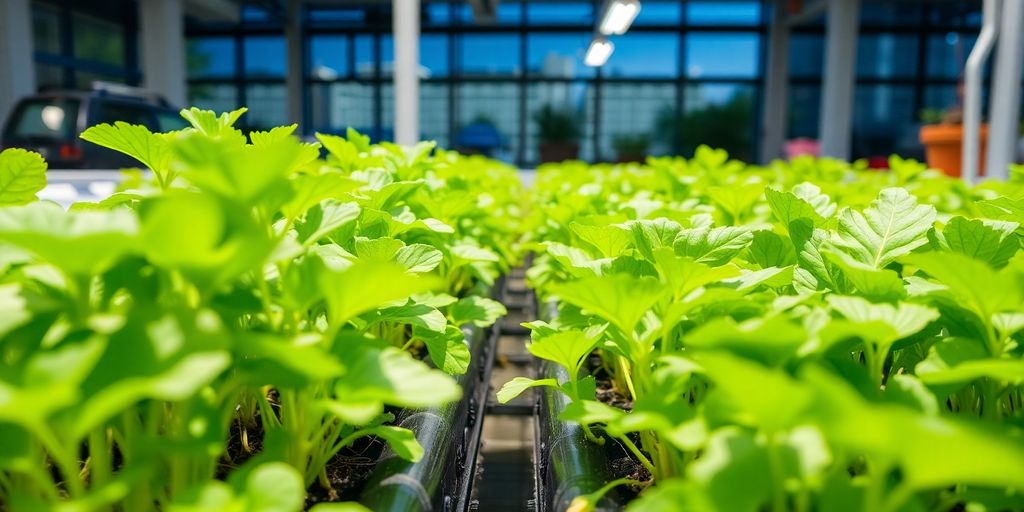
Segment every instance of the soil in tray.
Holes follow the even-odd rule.
[[[611,440],[605,444],[607,458],[609,462],[609,480],[621,478],[627,478],[643,482],[651,481],[652,475],[619,441]],[[633,409],[633,401],[615,388],[608,373],[602,365],[600,357],[595,353],[588,358],[587,365],[590,374],[594,376],[596,381],[596,400],[628,412]],[[638,496],[637,490],[627,486],[619,486],[618,491],[622,503],[630,501]],[[641,445],[639,433],[630,433],[629,438],[635,445]]]
[[[328,462],[326,471],[332,490],[324,489],[318,482],[314,482],[307,491],[305,506],[306,510],[318,503],[344,501],[357,501],[365,486],[383,451],[385,444],[375,438],[365,437],[355,441],[352,446],[343,449]],[[264,445],[264,434],[261,424],[258,420],[255,427],[246,429],[249,450],[245,449],[242,442],[242,431],[238,422],[232,422],[225,456],[222,460],[216,476],[219,479],[226,479],[230,472],[261,452]]]

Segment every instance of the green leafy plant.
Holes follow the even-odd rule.
[[[574,144],[578,142],[581,132],[577,114],[567,109],[559,109],[550,104],[546,104],[533,114],[538,128],[538,138],[541,143],[568,144]]]
[[[152,174],[129,176],[120,191],[98,202],[74,204],[69,210],[34,199],[45,183],[45,163],[34,153],[10,149],[0,153],[0,300],[3,304],[0,340],[0,501],[15,510],[300,510],[311,485],[333,491],[326,469],[342,450],[369,436],[388,444],[397,456],[416,461],[424,454],[412,432],[393,425],[389,407],[432,408],[458,399],[462,393],[450,374],[465,373],[470,355],[464,343],[464,326],[488,327],[506,312],[486,295],[489,285],[515,261],[518,178],[513,169],[489,160],[444,152],[425,142],[409,149],[389,144],[373,145],[353,130],[345,138],[320,134],[318,143],[301,143],[291,125],[245,135],[234,127],[245,109],[222,114],[193,109],[181,111],[190,128],[163,134],[121,122],[88,128],[82,138],[137,158]],[[357,506],[323,505],[316,510],[358,510]]]
[[[604,442],[592,425],[623,444],[651,475],[628,510],[948,510],[955,507],[1015,510],[1024,506],[1024,446],[1019,442],[1024,418],[1024,256],[1021,251],[1024,217],[1020,181],[985,182],[972,190],[915,162],[892,157],[890,173],[867,172],[857,166],[827,159],[801,158],[763,168],[730,161],[726,153],[698,146],[692,159],[650,158],[646,166],[550,166],[538,173],[525,235],[536,256],[527,277],[542,301],[556,305],[557,315],[525,324],[533,330],[530,352],[565,369],[565,379],[514,379],[497,393],[503,402],[535,386],[554,387],[571,399],[560,418],[583,425],[594,442]],[[591,510],[610,486],[639,484],[615,479],[573,503],[580,510]]]

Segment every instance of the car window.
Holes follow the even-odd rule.
[[[168,111],[156,111],[155,113],[157,125],[157,130],[161,132],[167,132],[179,130],[190,126],[189,123],[176,112]]]
[[[80,103],[78,99],[40,98],[23,101],[13,115],[8,125],[7,137],[14,139],[69,139],[73,137]]]
[[[139,104],[125,103],[107,100],[100,100],[98,103],[96,118],[91,124],[96,124],[107,123],[112,124],[117,121],[122,121],[129,124],[143,125],[152,130],[158,128],[154,125],[153,110],[145,105]]]

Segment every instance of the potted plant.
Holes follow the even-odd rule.
[[[630,162],[642,162],[646,157],[651,141],[649,135],[644,132],[639,134],[618,134],[613,137],[612,146],[616,153],[617,161],[621,163]]]
[[[962,111],[959,106],[954,106],[944,110],[933,108],[922,110],[921,115],[922,125],[919,132],[919,140],[925,148],[926,161],[930,167],[940,170],[950,176],[957,177],[961,176],[963,134]],[[979,171],[983,173],[985,165],[985,150],[988,126],[983,123],[980,127],[979,162]]]
[[[568,109],[558,109],[548,103],[536,112],[534,118],[539,128],[538,141],[539,156],[541,163],[577,159],[579,151],[580,126],[576,114]]]

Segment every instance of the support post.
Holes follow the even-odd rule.
[[[393,0],[393,16],[394,60],[393,72],[394,92],[394,125],[395,142],[401,145],[411,145],[419,142],[419,52],[420,0]]]
[[[138,3],[141,50],[141,60],[144,87],[163,96],[176,107],[185,107],[186,99],[185,49],[184,35],[183,6],[182,0],[146,0]]]
[[[0,4],[0,71],[0,107],[0,126],[19,98],[36,92],[36,82],[33,51],[31,8],[30,0],[2,0]]]
[[[851,153],[852,114],[854,99],[855,71],[859,21],[860,0],[828,0],[827,25],[825,61],[819,127],[822,155],[846,160],[850,159]]]
[[[760,159],[765,164],[781,156],[787,130],[789,64],[788,59],[790,30],[786,21],[785,0],[775,0],[772,5],[772,14],[768,40],[766,73],[764,81],[764,98],[762,116]]]
[[[1001,21],[991,84],[990,117],[986,163],[986,176],[1004,180],[1008,178],[1008,165],[1014,161],[1019,123],[1022,66],[1024,59],[1024,1],[1004,2],[999,17]]]
[[[968,58],[964,74],[965,83],[963,119],[962,164],[962,179],[969,185],[974,184],[979,174],[979,152],[980,140],[982,76],[984,63],[988,58],[998,32],[998,14],[1000,10],[1001,0],[983,0],[983,25],[978,38]]]
[[[300,124],[300,132],[302,131],[305,97],[304,76],[305,62],[303,45],[301,0],[288,0],[285,21],[285,32],[287,51],[287,66],[286,85],[288,122]]]

